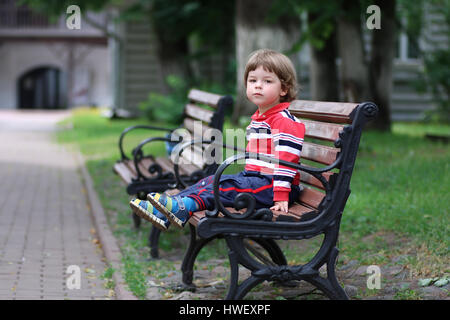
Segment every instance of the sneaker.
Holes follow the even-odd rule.
[[[154,193],[147,195],[147,198],[154,207],[157,210],[163,214],[169,221],[171,223],[180,228],[183,228],[191,216],[180,196],[175,196],[171,197],[164,194]]]
[[[136,198],[130,201],[130,206],[135,214],[144,219],[152,223],[154,226],[163,231],[165,231],[170,227],[170,223],[166,217],[158,211],[153,208],[152,204],[148,201],[142,200]]]

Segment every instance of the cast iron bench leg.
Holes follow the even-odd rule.
[[[328,260],[326,264],[327,268],[327,278],[324,278],[319,275],[316,275],[306,279],[305,280],[309,282],[318,288],[327,295],[330,299],[335,300],[349,300],[349,298],[345,291],[339,283],[336,276],[335,271],[335,266],[337,257],[339,250],[334,247],[331,251],[328,257]]]
[[[139,229],[141,224],[141,218],[138,216],[133,212],[132,211],[132,216],[133,222],[135,229]]]
[[[197,238],[196,232],[196,228],[191,224],[189,224],[190,228],[190,241],[189,246],[184,256],[181,268],[182,272],[182,282],[183,286],[187,289],[192,289],[196,286],[192,284],[193,278],[193,269],[196,258],[201,249],[207,244],[211,241],[217,237],[213,237],[205,239]]]
[[[159,239],[161,232],[161,230],[160,230],[154,226],[152,226],[152,227],[149,238],[150,253],[152,258],[157,259],[159,259]]]

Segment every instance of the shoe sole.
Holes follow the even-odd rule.
[[[165,216],[166,216],[170,223],[175,226],[181,229],[184,227],[183,222],[172,213],[164,206],[155,199],[154,199],[152,195],[148,194],[147,198],[154,207],[156,209],[160,212]]]
[[[157,228],[162,231],[166,231],[169,229],[163,225],[164,221],[152,214],[152,215],[147,214],[146,210],[139,206],[134,204],[135,203],[130,203],[130,206],[134,213],[140,217],[150,222]]]

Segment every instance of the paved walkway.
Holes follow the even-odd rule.
[[[75,155],[54,141],[55,123],[69,114],[66,112],[0,111],[0,299],[6,300],[19,299],[114,299],[114,293],[104,287],[104,280],[100,279],[107,266],[100,246],[88,204],[86,194]]]

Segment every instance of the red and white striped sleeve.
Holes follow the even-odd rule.
[[[299,163],[301,153],[305,134],[305,126],[295,117],[290,114],[287,110],[283,110],[271,125],[274,148],[274,154],[277,159],[295,163]],[[273,175],[274,197],[273,201],[288,201],[292,182],[298,172],[296,169],[286,166],[281,165],[277,163],[275,166]]]

